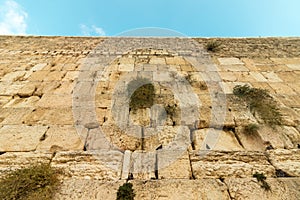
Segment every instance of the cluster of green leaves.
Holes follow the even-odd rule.
[[[133,93],[130,98],[130,100],[129,107],[134,110],[136,110],[140,108],[149,108],[153,105],[155,94],[155,89],[153,84],[149,83],[147,83],[137,88]]]
[[[259,126],[256,124],[251,123],[247,125],[244,127],[244,132],[248,135],[253,135],[258,132]]]
[[[270,96],[267,90],[255,88],[252,88],[247,85],[236,85],[233,90],[233,94],[244,100],[248,105],[252,113],[258,113],[260,118],[267,124],[272,126],[277,125],[281,125],[282,123],[282,116],[278,108],[277,109],[277,104],[275,100]]]
[[[266,176],[262,173],[255,172],[257,173],[253,174],[253,177],[257,179],[257,181],[261,183],[261,187],[267,191],[270,191],[271,189],[271,188],[267,182],[266,181]]]
[[[59,172],[51,167],[49,164],[33,164],[33,165],[10,172],[3,176],[0,180],[0,199],[11,200],[41,200],[39,199],[48,200],[52,199],[55,192],[59,187],[60,182],[58,178]]]
[[[207,51],[214,52],[216,52],[220,49],[221,43],[216,41],[210,41],[205,45],[207,46],[205,46]]]
[[[120,186],[117,192],[117,199],[115,200],[134,200],[135,195],[133,187],[134,186],[130,183],[125,183],[121,186]]]

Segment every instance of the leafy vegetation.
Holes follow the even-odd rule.
[[[259,128],[260,127],[256,124],[251,123],[251,124],[246,125],[244,128],[244,132],[248,135],[254,135],[256,132],[257,134],[257,132]]]
[[[271,189],[271,188],[267,182],[266,181],[266,177],[263,173],[259,173],[257,172],[252,176],[257,179],[257,181],[261,183],[261,187],[267,191],[270,191]]]
[[[217,52],[219,49],[221,45],[221,43],[216,41],[209,41],[206,45],[206,50],[212,52]]]
[[[133,185],[130,183],[125,183],[121,186],[120,186],[117,192],[117,199],[115,200],[134,200],[135,194],[133,189]]]
[[[259,116],[266,124],[267,124],[273,127],[275,125],[281,125],[282,123],[282,116],[277,107],[277,103],[276,102],[269,94],[267,90],[255,88],[252,88],[247,85],[237,85],[239,86],[235,86],[233,90],[233,94],[242,99],[247,103],[249,107],[251,112],[255,115],[257,112]]]
[[[149,108],[153,105],[155,94],[155,92],[154,85],[150,83],[144,84],[138,88],[137,87],[139,83],[140,84],[144,82],[138,82],[138,79],[136,84],[134,80],[129,87],[129,89],[133,88],[137,88],[134,92],[133,93],[130,98],[130,103],[129,105],[130,109],[136,110],[140,108]]]
[[[14,171],[10,172],[0,179],[0,199],[9,200],[41,200],[39,199],[48,200],[52,199],[55,192],[59,187],[60,182],[58,178],[58,175],[60,172],[54,169],[48,164],[34,164],[26,168],[18,169]]]

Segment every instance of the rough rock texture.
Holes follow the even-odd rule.
[[[157,200],[160,199],[170,200],[183,199],[190,199],[194,200],[203,199],[230,199],[225,184],[218,180],[212,179],[204,179],[200,180],[170,180],[148,181],[132,181],[133,187],[136,194],[135,199]],[[118,187],[124,183],[124,181],[112,182],[106,182],[94,180],[83,180],[69,179],[65,181],[61,192],[57,195],[57,199],[85,199],[98,200],[103,199],[112,200],[116,199],[116,194]]]
[[[133,183],[137,199],[297,199],[299,193],[300,159],[299,155],[300,141],[300,38],[209,38],[116,38],[40,37],[0,36],[0,177],[8,172],[35,163],[47,162],[52,166],[64,170],[61,190],[57,195],[57,199],[115,199],[118,187],[128,179]],[[282,116],[281,125],[268,125],[262,119],[246,102],[233,94],[233,87],[246,84],[256,88],[268,90]],[[265,174],[272,191],[264,191],[253,176],[256,172]],[[217,51],[208,51],[205,46],[214,41],[221,43]],[[258,129],[248,133],[246,127],[254,124]],[[152,84],[152,90],[142,89],[144,84]],[[136,99],[131,96],[140,89],[140,93]]]

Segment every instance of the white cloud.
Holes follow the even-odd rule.
[[[26,20],[28,16],[28,15],[19,4],[12,0],[7,0],[3,3],[5,4],[0,5],[0,35],[8,35],[15,34],[22,35],[26,34],[27,25]]]
[[[90,27],[86,25],[82,24],[81,23],[80,28],[82,35],[87,36],[103,36],[105,35],[105,31],[101,28],[94,25],[90,26]]]

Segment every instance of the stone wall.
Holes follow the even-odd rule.
[[[65,171],[65,176],[61,177],[63,185],[56,198],[61,199],[115,199],[118,187],[130,178],[138,199],[295,199],[299,196],[300,174],[300,81],[300,38],[211,38],[93,38],[71,37],[28,37],[0,36],[0,176],[11,170],[27,166],[34,162],[45,162]],[[246,84],[256,88],[267,89],[274,100],[283,118],[281,125],[270,126],[263,121],[257,113],[251,111],[248,105],[233,94],[233,86]],[[265,191],[253,176],[256,172],[265,174],[272,191]],[[142,87],[138,99],[133,102],[131,95],[145,84],[152,84],[153,92]],[[259,129],[253,134],[247,134],[244,128],[250,124],[256,124]],[[207,51],[206,45],[216,40],[220,45],[216,51]]]

